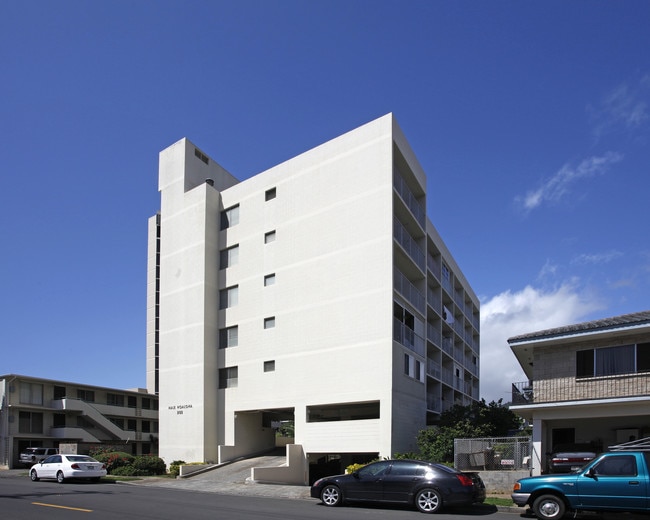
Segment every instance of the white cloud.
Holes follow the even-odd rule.
[[[623,252],[612,250],[605,252],[601,253],[589,254],[582,254],[572,259],[571,263],[576,265],[599,264],[605,264],[623,256]]]
[[[591,118],[593,127],[592,131],[597,139],[618,129],[632,130],[640,126],[649,119],[648,108],[648,94],[650,83],[647,75],[637,83],[630,85],[626,83],[621,83],[604,96],[597,106],[588,106],[587,110]]]
[[[480,375],[481,395],[487,402],[500,399],[506,402],[510,401],[512,383],[522,382],[527,379],[507,343],[507,339],[513,336],[583,322],[588,314],[603,307],[597,299],[579,290],[575,283],[569,282],[551,291],[545,291],[529,286],[518,292],[507,291],[493,297],[481,305],[481,353],[480,357],[481,369]]]
[[[601,156],[593,156],[583,160],[578,165],[574,167],[569,164],[565,164],[562,168],[535,190],[531,190],[524,196],[519,196],[514,200],[526,211],[530,211],[538,207],[544,202],[557,202],[570,192],[572,187],[579,181],[588,179],[597,175],[604,173],[608,167],[622,160],[623,156],[618,153],[610,151]]]

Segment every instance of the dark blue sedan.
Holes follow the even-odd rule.
[[[437,463],[414,460],[385,460],[369,464],[351,474],[331,476],[319,479],[311,486],[311,497],[320,499],[325,506],[338,506],[346,502],[400,503],[414,506],[423,513],[436,513],[446,506],[458,506],[484,502],[486,494],[485,486],[478,473],[465,473]]]

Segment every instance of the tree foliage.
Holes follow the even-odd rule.
[[[515,430],[519,430],[522,420],[499,401],[493,401],[488,404],[483,399],[468,406],[456,405],[442,413],[438,425],[420,431],[417,438],[417,442],[422,458],[439,462],[453,462],[455,438],[505,437]]]
[[[502,405],[502,399],[486,404],[485,400],[483,399],[468,406],[456,405],[441,414],[440,420],[437,426],[444,427],[453,427],[464,421],[468,421],[480,428],[481,433],[478,435],[471,435],[466,438],[473,438],[487,436],[504,437],[519,429],[522,423],[521,419],[506,406]]]

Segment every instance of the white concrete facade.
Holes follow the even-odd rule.
[[[307,457],[335,453],[373,453],[384,456],[414,450],[416,433],[446,408],[478,399],[478,300],[431,223],[425,219],[426,177],[391,113],[240,183],[185,138],[160,153],[161,212],[150,220],[147,339],[147,386],[160,395],[160,455],[167,461],[222,461],[272,448],[276,439],[272,421],[295,420],[295,442]],[[225,214],[230,214],[230,224],[222,230]]]

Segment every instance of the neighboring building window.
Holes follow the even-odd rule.
[[[25,404],[43,405],[43,385],[34,383],[20,382],[20,403]]]
[[[55,413],[54,415],[53,413],[53,428],[62,428],[66,426],[66,418],[65,414],[59,414]]]
[[[273,199],[276,198],[276,188],[274,187],[265,191],[265,201],[268,201]]]
[[[650,343],[609,347],[576,351],[576,377],[579,378],[641,373],[650,371]]]
[[[82,416],[77,416],[76,419],[76,426],[79,428],[89,429],[94,427],[93,423],[92,423],[84,417]]]
[[[56,386],[55,384],[53,391],[54,391],[53,396],[54,400],[58,400],[63,399],[66,397],[66,388],[61,386]]]
[[[236,245],[220,251],[220,269],[224,269],[230,267],[239,263],[239,245]]]
[[[124,430],[124,419],[121,418],[109,417],[110,422],[112,423],[119,428],[123,430]]]
[[[19,414],[19,433],[30,433],[43,434],[43,413],[20,411]]]
[[[77,398],[80,400],[88,402],[94,402],[95,398],[94,391],[86,390],[82,389],[78,389],[77,392]]]
[[[229,388],[233,388],[238,386],[238,366],[228,367],[219,369],[219,377],[218,388],[221,389]]]
[[[264,286],[270,286],[275,284],[275,273],[267,275],[264,278]]]
[[[129,431],[136,431],[137,427],[137,421],[134,419],[128,419],[127,422],[127,428],[125,428]]]
[[[266,233],[265,234],[264,239],[264,243],[267,244],[276,240],[276,231],[274,230]]]
[[[264,329],[270,329],[275,327],[275,317],[268,317],[264,319]]]
[[[219,309],[224,309],[232,307],[238,304],[238,286],[233,286],[228,288],[220,290],[219,297]]]
[[[142,401],[142,408],[145,409],[151,409],[151,399],[149,398],[144,398],[143,396]]]
[[[374,402],[348,403],[327,405],[307,406],[307,422],[321,422],[376,419],[380,419],[380,408],[379,401],[372,401]]]
[[[221,219],[220,226],[221,230],[224,230],[235,225],[239,223],[239,204],[232,207],[222,211],[221,214]]]
[[[130,408],[137,408],[137,398],[134,396],[128,396],[127,401],[127,406]]]
[[[151,431],[151,425],[150,421],[144,420],[143,420],[141,424],[143,433],[150,433]]]
[[[219,334],[219,348],[226,348],[238,346],[238,326],[229,327],[220,329]]]
[[[275,361],[273,360],[269,360],[271,361],[265,361],[264,364],[264,372],[271,372],[275,371]]]
[[[107,393],[107,405],[117,406],[122,407],[124,407],[124,395],[115,394],[111,393]]]

